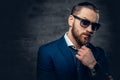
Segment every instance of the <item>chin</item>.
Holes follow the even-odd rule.
[[[85,45],[87,41],[85,41],[81,43],[83,44],[84,45]]]
[[[83,46],[84,45],[88,42],[90,41],[85,39],[82,41]]]

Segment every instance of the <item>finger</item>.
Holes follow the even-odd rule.
[[[86,50],[87,48],[85,45],[80,48],[81,49]]]
[[[79,51],[85,51],[87,49],[83,47],[82,47],[77,50]]]
[[[82,53],[83,53],[83,54],[87,52],[89,50],[87,49],[81,49],[81,48],[77,51]]]
[[[82,58],[82,56],[78,54],[75,55],[77,59],[81,60]]]
[[[77,55],[80,55],[78,56],[82,55],[82,53],[80,50],[78,53],[77,51]]]
[[[76,53],[79,55],[84,55],[84,53],[85,51],[81,49],[82,50],[80,50]]]

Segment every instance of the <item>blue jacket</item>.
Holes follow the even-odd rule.
[[[61,37],[61,38],[55,41],[49,43],[40,47],[38,52],[37,69],[37,80],[78,80],[78,77],[79,76],[80,77],[79,80],[107,80],[109,72],[108,71],[108,59],[105,52],[100,48],[99,47],[95,47],[91,44],[89,44],[89,47],[93,53],[94,56],[98,63],[96,64],[95,69],[95,75],[93,76],[90,69],[89,69],[85,66],[81,64],[80,64],[82,67],[81,66],[79,72],[81,73],[78,75],[77,70],[77,68],[73,58],[72,53],[70,49],[67,45],[65,41],[64,37]]]

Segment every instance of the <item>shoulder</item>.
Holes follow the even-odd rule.
[[[46,64],[51,63],[51,57],[54,53],[54,52],[56,49],[55,50],[58,40],[56,40],[51,42],[50,42],[39,47],[37,56],[38,58],[39,65],[40,64],[48,63]]]
[[[52,49],[56,48],[58,41],[59,40],[55,40],[55,41],[50,42],[41,46],[40,46],[38,51],[41,52],[48,52],[50,50],[54,50]]]
[[[108,56],[108,55],[104,49],[98,46],[94,46],[94,45],[90,43],[89,46],[90,44],[90,49],[91,49],[93,53],[96,58],[104,58],[102,57],[107,58]]]
[[[39,49],[44,49],[42,50],[46,49],[44,50],[48,49],[51,49],[55,47],[59,44],[60,40],[61,39],[57,39],[57,40],[52,41],[48,43],[44,44],[39,47]]]
[[[95,58],[100,64],[105,65],[105,66],[109,64],[110,60],[109,62],[109,57],[107,52],[102,48],[97,46],[95,46],[91,44],[92,45],[92,49],[94,50],[92,50]]]
[[[100,47],[94,46],[92,43],[88,42],[86,43],[86,47],[90,48],[93,52],[93,50],[103,51],[104,50]]]
[[[39,50],[46,50],[44,51],[48,50],[52,50],[52,51],[56,49],[59,45],[64,44],[65,40],[64,41],[64,36],[63,36],[60,38],[55,40],[43,45],[39,47]]]
[[[98,46],[95,46],[91,43],[89,43],[89,48],[94,52],[96,52],[100,54],[101,53],[105,53],[104,49]]]
[[[58,50],[58,46],[62,44],[63,44],[64,40],[64,39],[63,35],[61,38],[55,40],[43,45],[39,47],[38,53],[51,53],[52,52],[53,53],[57,51]]]

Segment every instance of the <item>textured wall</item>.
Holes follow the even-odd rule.
[[[88,0],[38,0],[5,0],[0,2],[1,3],[0,7],[1,9],[0,18],[1,16],[0,33],[0,76],[1,80],[9,80],[7,79],[14,80],[35,80],[36,78],[36,67],[37,51],[40,45],[44,44],[59,38],[60,37],[68,30],[67,22],[67,18],[70,13],[70,10],[75,3],[85,1],[90,1]],[[120,11],[119,6],[120,4],[118,0],[115,2],[111,0],[91,0],[91,2],[95,3],[99,8],[101,10],[100,17],[100,22],[102,26],[98,32],[96,34],[94,38],[93,36],[92,42],[94,45],[103,47],[108,53],[110,55],[112,72],[116,80],[120,80],[120,73],[119,75],[120,69],[119,70],[120,65],[119,60],[120,53],[119,48],[120,50],[120,38],[119,33],[120,35],[120,31],[119,25],[120,25],[119,21],[120,17]]]

